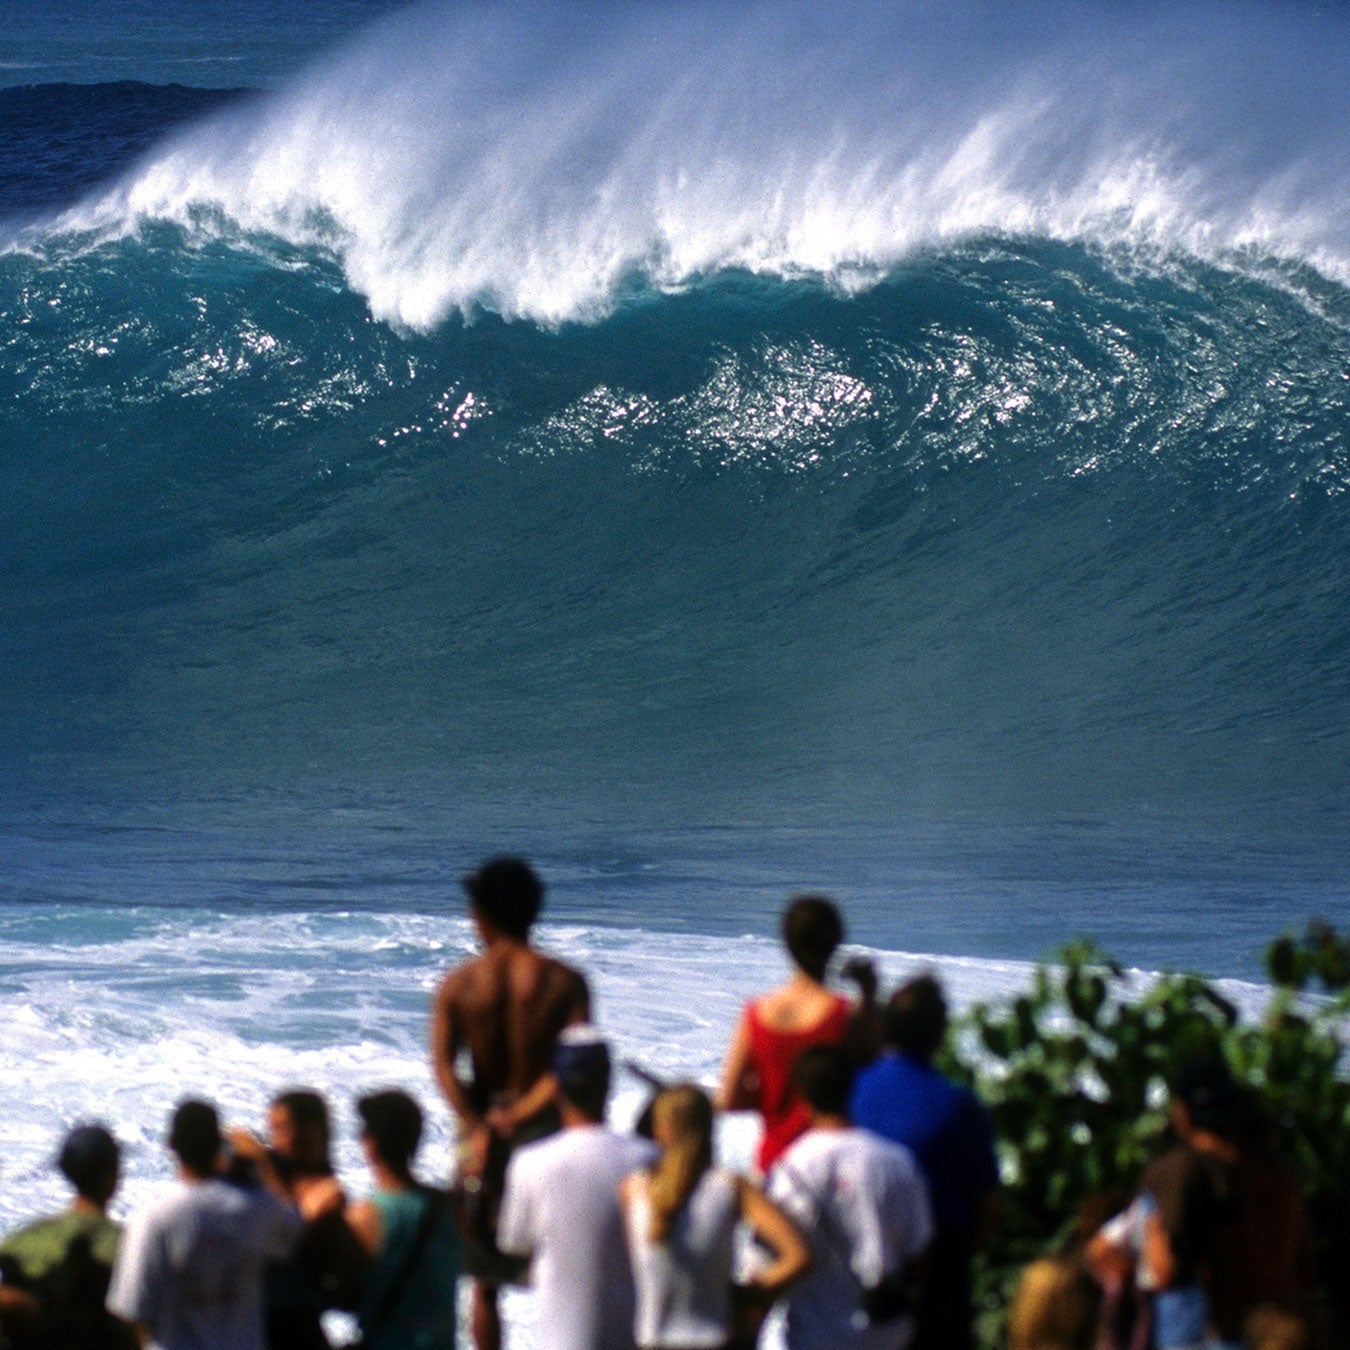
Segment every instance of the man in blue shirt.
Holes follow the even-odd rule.
[[[932,1063],[945,1038],[948,1016],[941,985],[929,974],[903,984],[892,996],[885,1010],[886,1053],[856,1076],[849,1112],[854,1123],[911,1149],[928,1184],[935,1226],[934,1239],[928,1251],[928,1270],[912,1350],[969,1350],[973,1345],[970,1271],[973,1255],[987,1239],[996,1217],[999,1179],[992,1127],[987,1112],[971,1092],[946,1079]]]

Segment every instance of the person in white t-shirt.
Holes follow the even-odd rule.
[[[174,1112],[168,1143],[178,1162],[179,1184],[172,1193],[134,1216],[126,1228],[115,1262],[107,1302],[109,1311],[138,1326],[144,1345],[160,1350],[263,1350],[262,1275],[265,1261],[286,1259],[303,1230],[300,1212],[261,1189],[244,1189],[219,1177],[222,1143],[216,1110],[206,1102],[185,1101]]]
[[[847,1113],[852,1070],[841,1047],[815,1046],[801,1052],[794,1070],[795,1086],[809,1109],[812,1124],[775,1163],[768,1180],[768,1195],[801,1226],[811,1244],[814,1262],[807,1274],[789,1290],[786,1300],[787,1350],[905,1350],[914,1335],[912,1307],[924,1251],[932,1237],[932,1217],[926,1183],[910,1150],[850,1124]]]
[[[613,1131],[603,1123],[610,1078],[609,1051],[592,1026],[576,1026],[561,1033],[554,1059],[563,1131],[514,1153],[508,1166],[496,1240],[503,1252],[531,1258],[531,1279],[539,1304],[538,1350],[631,1350],[633,1343],[634,1292],[619,1201],[621,1178],[653,1161],[656,1148],[647,1140]]]

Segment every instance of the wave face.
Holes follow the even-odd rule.
[[[634,300],[604,322],[554,332],[489,318],[417,338],[375,324],[332,267],[309,254],[265,258],[164,229],[58,263],[11,257],[0,264],[0,428],[6,597],[0,739],[7,761],[44,777],[91,763],[221,784],[311,778],[394,784],[423,774],[475,795],[624,803],[678,818],[808,807],[876,818],[907,805],[938,810],[1268,810],[1340,818],[1350,762],[1350,629],[1346,593],[1350,337],[1343,291],[1303,274],[1307,294],[1199,265],[1125,276],[1085,248],[999,241],[944,252],[851,299],[808,285],[729,277],[681,295]]]
[[[809,824],[1098,819],[1308,830],[1343,842],[1350,784],[1350,611],[1347,607],[1350,357],[1343,17],[1296,7],[1062,7],[1042,3],[1010,15],[967,2],[933,14],[912,6],[711,5],[601,8],[584,31],[541,6],[425,6],[391,20],[281,94],[230,105],[160,143],[108,189],[41,223],[11,221],[0,263],[0,543],[8,615],[0,633],[0,753],[10,793],[226,794],[264,787],[420,796],[520,822]]]

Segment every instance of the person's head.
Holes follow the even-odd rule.
[[[837,908],[828,898],[817,895],[800,895],[791,899],[783,914],[782,925],[783,940],[793,961],[803,972],[816,981],[822,981],[831,958],[845,936],[844,926]]]
[[[611,1066],[608,1046],[594,1026],[579,1025],[564,1029],[558,1039],[553,1058],[553,1068],[558,1084],[559,1094],[564,1107],[585,1118],[597,1122],[603,1119],[611,1079]]]
[[[1312,1343],[1310,1326],[1303,1318],[1267,1304],[1260,1306],[1247,1317],[1244,1327],[1244,1344],[1255,1350],[1308,1350]]]
[[[852,1066],[844,1047],[833,1045],[814,1045],[803,1050],[795,1061],[792,1077],[794,1087],[813,1115],[847,1118],[853,1077]]]
[[[172,1117],[167,1144],[185,1168],[200,1176],[209,1176],[215,1172],[219,1159],[222,1143],[217,1112],[213,1106],[204,1101],[188,1099],[179,1104]]]
[[[682,1084],[662,1090],[654,1101],[652,1111],[653,1138],[662,1151],[650,1177],[648,1189],[651,1213],[650,1238],[657,1243],[667,1240],[675,1218],[713,1159],[713,1107],[708,1095],[695,1084]]]
[[[463,883],[475,916],[506,936],[525,942],[542,908],[544,888],[537,874],[522,858],[498,857],[490,860],[464,878]]]
[[[1190,1058],[1181,1065],[1171,1082],[1172,1114],[1179,1131],[1184,1136],[1190,1131],[1202,1131],[1236,1143],[1248,1128],[1249,1116],[1245,1095],[1222,1056],[1214,1052]]]
[[[387,1089],[360,1098],[357,1103],[357,1110],[362,1122],[361,1135],[375,1159],[397,1174],[407,1174],[421,1138],[423,1122],[422,1112],[414,1099],[400,1089]]]
[[[57,1159],[58,1168],[82,1198],[101,1208],[110,1200],[117,1187],[120,1167],[120,1152],[114,1136],[101,1124],[86,1124],[74,1128],[65,1137]]]
[[[305,1171],[330,1171],[330,1122],[326,1104],[319,1094],[310,1090],[298,1089],[282,1093],[273,1100],[268,1110],[268,1129],[271,1146],[277,1155],[291,1165]]]
[[[1101,1302],[1101,1290],[1077,1258],[1047,1257],[1032,1262],[1022,1273],[1008,1312],[1007,1344],[1010,1350],[1092,1350]]]
[[[931,1060],[942,1045],[948,1025],[948,1010],[941,985],[934,976],[927,974],[912,979],[899,987],[892,995],[885,1009],[885,1028],[887,1043],[902,1053],[924,1061]]]

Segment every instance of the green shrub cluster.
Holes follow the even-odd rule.
[[[1350,1329],[1350,1114],[1350,1080],[1346,1072],[1346,1034],[1350,1003],[1350,942],[1325,925],[1313,925],[1304,935],[1283,935],[1268,947],[1266,964],[1273,991],[1259,1020],[1245,1019],[1221,993],[1198,975],[1168,973],[1148,980],[1129,976],[1090,942],[1074,942],[1036,971],[1029,991],[1005,1004],[976,1004],[958,1024],[948,1046],[944,1069],[973,1087],[993,1114],[1004,1177],[1004,1207],[998,1234],[976,1271],[980,1342],[991,1350],[1002,1344],[1004,1312],[1022,1267],[1068,1240],[1083,1202],[1110,1193],[1126,1199],[1162,1140],[1167,1124],[1167,1084],[1184,1060],[1217,1050],[1262,1104],[1275,1126],[1279,1150],[1298,1170],[1306,1187],[1319,1255],[1321,1315],[1328,1324]]]

